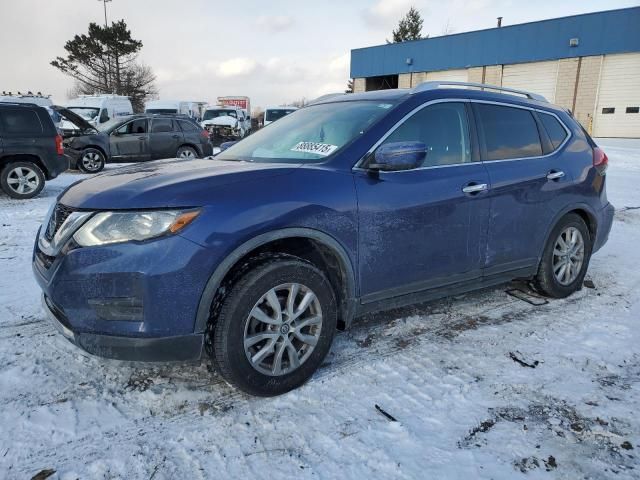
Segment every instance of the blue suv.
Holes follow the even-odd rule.
[[[255,395],[277,395],[299,386],[313,374],[329,351],[336,328],[346,328],[359,315],[495,285],[519,278],[532,279],[540,292],[552,297],[566,297],[581,287],[591,255],[607,241],[614,211],[605,194],[607,157],[568,112],[533,94],[476,84],[428,83],[409,90],[392,90],[326,97],[277,121],[222,152],[214,159],[156,161],[104,173],[72,186],[60,195],[37,235],[32,267],[43,292],[44,307],[64,337],[94,355],[133,361],[186,361],[209,355],[223,377],[241,389]]]

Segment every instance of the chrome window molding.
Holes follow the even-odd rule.
[[[563,142],[555,149],[545,155],[504,159],[473,161],[454,164],[427,166],[409,170],[389,171],[378,171],[382,174],[399,173],[431,169],[472,165],[482,163],[507,162],[524,160],[539,159],[545,158],[553,155],[563,148],[566,144],[573,136],[571,131],[557,114],[538,108],[504,102],[486,100],[462,98],[446,98],[429,101],[419,106],[410,111],[391,127],[356,163],[352,168],[352,171],[366,172],[369,169],[361,167],[367,157],[373,153],[388,137],[411,117],[422,109],[434,104],[443,103],[473,103],[490,104],[514,108],[518,108],[552,116],[556,118],[567,134]]]
[[[51,257],[56,256],[70,237],[93,215],[94,211],[79,211],[71,213],[62,224],[50,242],[45,237],[45,233],[52,211],[47,216],[44,223],[41,228],[38,240],[38,246],[43,253]]]

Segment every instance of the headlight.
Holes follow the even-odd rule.
[[[74,240],[81,246],[93,246],[132,241],[140,241],[179,231],[196,218],[200,211],[195,210],[185,211],[177,210],[165,210],[161,211],[115,212],[100,212],[91,217],[73,236]]]

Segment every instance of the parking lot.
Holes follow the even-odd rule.
[[[69,344],[47,321],[40,305],[40,291],[31,273],[31,253],[34,236],[50,204],[64,188],[86,176],[68,172],[48,183],[39,198],[19,202],[0,195],[0,470],[10,478],[29,478],[45,468],[57,471],[53,478],[211,478],[222,471],[230,478],[366,478],[637,478],[639,466],[640,420],[636,411],[640,401],[640,363],[638,322],[640,318],[640,140],[600,140],[609,157],[608,196],[617,209],[609,243],[593,257],[584,289],[568,298],[536,306],[507,294],[508,285],[406,309],[366,316],[346,332],[339,333],[325,364],[305,386],[288,394],[270,399],[251,398],[226,385],[209,370],[208,363],[165,366],[131,365],[92,357]]]

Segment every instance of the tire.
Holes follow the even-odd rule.
[[[5,193],[11,197],[17,199],[28,199],[36,196],[43,190],[45,183],[45,177],[39,166],[34,163],[21,161],[6,164],[0,173],[0,185]]]
[[[104,169],[106,162],[105,156],[100,150],[93,148],[86,148],[82,153],[80,157],[77,161],[77,166],[78,170],[84,173],[92,174],[97,173]]]
[[[337,311],[335,295],[330,283],[322,272],[312,264],[300,258],[287,255],[281,255],[258,262],[241,274],[222,299],[217,315],[207,329],[207,343],[218,370],[225,380],[247,393],[258,396],[273,396],[283,394],[300,386],[308,380],[321,364],[330,349],[337,323]],[[274,293],[281,310],[282,322],[276,325],[263,322],[265,317],[276,324],[278,315],[269,292]],[[289,318],[287,312],[293,312],[302,307],[309,293],[311,299],[296,319]],[[288,300],[293,297],[293,308],[288,308]],[[263,351],[270,352],[265,355],[256,355]],[[249,339],[248,345],[245,350],[245,339]],[[249,356],[257,360],[253,364]],[[260,336],[265,338],[255,341]]]
[[[198,158],[198,154],[196,150],[194,148],[187,146],[182,146],[177,150],[176,157],[179,159],[190,160]]]
[[[550,297],[557,298],[565,298],[581,288],[587,271],[592,249],[592,242],[591,235],[583,219],[578,214],[570,213],[560,219],[551,232],[547,241],[534,283],[541,292]],[[576,245],[570,244],[575,239]],[[580,239],[583,243],[580,250]]]

